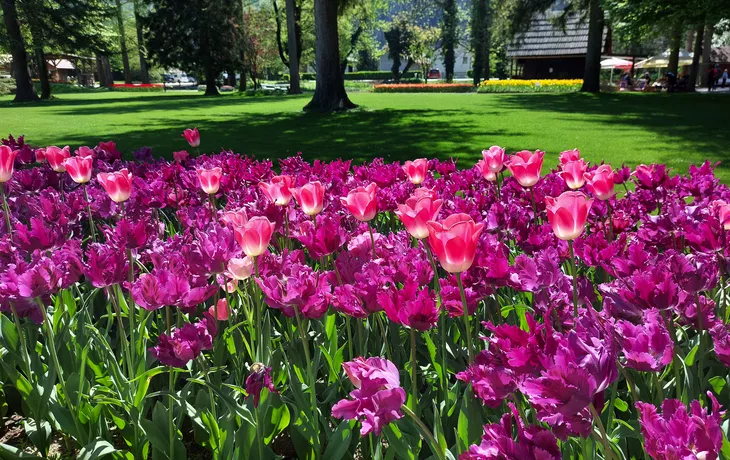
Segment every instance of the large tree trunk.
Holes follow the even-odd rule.
[[[678,75],[679,59],[679,55],[681,46],[682,34],[682,27],[681,23],[678,23],[673,26],[672,34],[670,38],[670,53],[668,61],[668,71]]]
[[[443,17],[442,38],[444,53],[445,78],[449,82],[453,81],[454,75],[456,38],[457,18],[458,11],[455,0],[445,0],[444,6]]]
[[[704,38],[705,25],[704,22],[697,26],[695,33],[694,53],[690,69],[689,78],[687,86],[687,91],[694,91],[698,80],[700,68],[700,59],[702,54],[702,50]]]
[[[34,101],[38,99],[37,94],[33,86],[28,67],[28,62],[24,39],[22,35],[18,18],[15,0],[2,0],[2,7],[7,36],[13,61],[13,65],[15,74],[16,86],[15,102],[23,102]]]
[[[286,9],[288,44],[289,66],[289,94],[301,94],[299,67],[299,53],[297,47],[297,28],[296,7],[295,0],[286,0]]]
[[[234,88],[236,85],[236,79],[235,70],[228,70],[227,73],[228,75],[226,84]]]
[[[343,74],[340,70],[340,62],[337,22],[338,0],[314,0],[314,5],[317,71],[316,76],[316,88],[313,98],[304,109],[314,111],[323,111],[327,112],[345,110],[356,107],[349,99],[345,90]]]
[[[588,92],[600,92],[600,62],[603,45],[604,13],[599,0],[590,0],[589,5],[589,27],[584,76],[581,91]]]
[[[218,75],[216,73],[212,65],[210,58],[205,64],[206,90],[204,94],[206,96],[215,96],[219,95],[217,84],[216,80]]]
[[[145,84],[150,83],[149,73],[145,53],[144,40],[142,24],[142,20],[139,8],[139,4],[138,0],[135,0],[134,5],[135,22],[136,28],[138,48],[140,67],[141,81]]]
[[[704,40],[702,54],[702,65],[699,71],[703,86],[707,86],[708,73],[711,63],[712,40],[714,33],[715,24],[711,23],[707,23],[705,27]]]
[[[125,83],[131,84],[132,80],[130,66],[124,26],[123,14],[121,0],[116,0],[116,10],[118,26],[120,38],[120,46],[122,55],[124,75]]]
[[[48,72],[47,62],[46,62],[44,49],[42,45],[35,46],[35,54],[36,62],[38,69],[39,78],[41,85],[41,99],[45,100],[50,99],[51,93],[51,87]]]
[[[484,76],[488,77],[489,41],[489,31],[488,18],[489,0],[473,0],[472,31],[471,29],[473,54],[472,67],[473,86],[477,86],[481,81]]]

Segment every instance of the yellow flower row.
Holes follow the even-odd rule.
[[[507,86],[520,86],[524,87],[531,86],[568,86],[581,85],[584,81],[581,79],[555,79],[533,80],[524,80],[515,79],[511,80],[486,80],[480,83],[480,86],[502,87]]]

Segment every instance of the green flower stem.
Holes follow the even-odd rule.
[[[423,423],[420,419],[411,409],[404,405],[402,408],[403,412],[414,422],[423,436],[426,440],[432,452],[437,459],[442,460],[446,460],[445,453],[438,443],[431,432]]]
[[[6,224],[8,233],[12,240],[12,227],[11,223],[9,207],[7,201],[4,190],[4,183],[0,183],[0,197],[2,198],[2,202],[4,210]]]
[[[446,315],[440,308],[442,304],[442,300],[440,294],[440,283],[437,266],[429,243],[427,239],[424,239],[423,241],[430,261],[433,273],[433,281],[434,289],[437,294],[437,298],[439,309],[439,323],[438,325],[440,337],[440,349],[441,367],[442,371],[441,380],[443,396],[445,398],[448,393],[448,377],[446,363],[447,358],[446,343]]]
[[[609,441],[606,433],[605,428],[601,420],[600,416],[592,402],[588,407],[593,416],[597,426],[600,432],[604,451],[604,458],[609,459],[613,458],[613,452],[609,446]]]
[[[411,328],[410,331],[411,357],[411,393],[412,399],[410,408],[414,413],[418,414],[418,398],[417,375],[417,364],[416,341],[416,333],[415,329]]]
[[[370,234],[372,250],[373,260],[377,259],[377,257],[375,249],[375,242],[372,227],[368,222],[369,235]]]
[[[89,219],[90,230],[93,242],[96,242],[97,240],[94,222],[93,221],[93,217],[90,205],[90,202],[87,191],[87,184],[83,184],[84,194],[87,206],[88,217]]]
[[[122,342],[122,347],[124,351],[128,375],[131,382],[134,378],[130,355],[129,344],[127,341],[127,336],[122,317],[120,308],[115,295],[113,295],[108,287],[105,289],[106,293],[110,300],[115,312]]]
[[[535,196],[534,195],[534,191],[533,187],[528,188],[530,191],[531,201],[533,209],[534,217],[534,221],[535,225],[539,225],[540,220],[539,219],[538,212],[536,204]]]
[[[176,429],[174,425],[174,397],[173,397],[175,382],[175,378],[174,367],[170,365],[169,370],[169,401],[168,414],[169,436],[169,447],[170,453],[169,458],[174,459]],[[169,336],[172,332],[172,311],[170,306],[166,306],[166,313],[167,333]]]
[[[255,336],[257,362],[263,362],[263,347],[262,314],[261,298],[258,295],[256,287],[256,283],[252,280],[251,285],[254,296],[255,320],[254,330]],[[256,278],[260,278],[259,271],[259,266],[258,255],[254,259],[254,269]]]
[[[663,390],[661,383],[661,382],[658,377],[658,373],[656,372],[651,372],[651,373],[653,377],[654,384],[657,390],[658,394],[658,400],[660,401],[664,401],[664,397]]]
[[[22,348],[21,353],[22,358],[27,368],[26,371],[30,377],[30,359],[25,335],[22,333],[24,332],[21,324],[19,315],[13,302],[9,302],[13,316],[20,342]]]
[[[612,207],[610,203],[610,201],[606,201],[607,206],[608,220],[608,241],[611,242],[613,241],[613,216]]]
[[[136,356],[137,346],[135,338],[136,324],[136,312],[135,305],[130,288],[128,306],[128,315],[130,327],[131,357],[131,363],[135,372],[136,372]],[[131,249],[126,249],[129,267],[128,279],[130,286],[134,284],[134,260]],[[121,288],[119,292],[121,296]]]
[[[495,182],[496,190],[496,194],[497,200],[501,200],[501,184],[500,175],[496,174],[495,173],[496,183]]]
[[[608,411],[607,416],[607,422],[606,426],[608,430],[611,430],[613,424],[614,412],[615,401],[617,394],[618,379],[616,379],[611,386],[611,394],[607,411]]]
[[[254,409],[256,428],[257,447],[258,451],[259,459],[264,459],[263,453],[264,439],[263,441],[262,425],[260,421],[260,410],[258,407]]]
[[[294,307],[296,319],[305,355],[307,369],[310,382],[309,381],[310,391],[310,400],[312,412],[312,423],[315,430],[314,440],[315,446],[315,450],[319,456],[319,423],[317,413],[316,380],[316,376],[312,361],[308,343],[307,334],[303,327],[298,307]]]
[[[573,301],[574,307],[574,317],[578,318],[578,303],[577,280],[577,271],[573,246],[573,241],[569,239],[568,243],[570,255],[572,282]]]
[[[40,298],[36,298],[38,304],[43,314],[43,323],[46,329],[45,334],[47,339],[47,343],[53,364],[56,368],[64,399],[71,413],[78,435],[81,436],[84,432],[79,424],[78,415],[71,400],[71,396],[67,388],[62,369],[57,353],[55,343],[55,334],[47,312],[45,306]],[[85,444],[87,440],[83,439],[79,439],[81,444]]]
[[[469,361],[470,365],[473,361],[474,355],[472,345],[471,331],[469,315],[467,302],[465,292],[461,278],[461,273],[455,273],[461,297],[463,308],[463,315],[462,315],[464,323],[466,339],[466,344],[468,353]]]

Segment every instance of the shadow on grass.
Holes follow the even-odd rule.
[[[668,153],[657,152],[660,161],[686,168],[689,163],[699,164],[709,157],[722,162],[720,168],[730,173],[730,139],[727,109],[730,104],[730,96],[723,94],[710,95],[702,94],[631,94],[603,93],[595,95],[578,94],[540,95],[526,98],[522,95],[507,96],[501,97],[501,103],[510,108],[566,114],[566,120],[574,120],[575,114],[587,116],[581,121],[599,124],[606,129],[632,127],[645,129],[655,133],[667,143],[676,143],[683,152],[681,157]],[[626,152],[626,161],[635,164],[644,162],[641,145],[636,145],[635,153]]]
[[[435,156],[444,159],[454,156],[453,152],[469,152],[463,161],[474,161],[481,153],[473,152],[474,138],[485,133],[484,129],[468,119],[460,118],[458,110],[398,110],[386,109],[375,111],[359,109],[347,113],[325,114],[294,112],[282,112],[259,114],[232,114],[224,120],[204,119],[195,123],[202,133],[202,147],[213,146],[255,156],[275,159],[302,153],[307,160],[333,160],[339,158],[353,159],[357,162],[382,157],[390,161],[419,157],[433,151],[433,144],[448,141],[450,148]],[[141,146],[150,146],[154,155],[169,157],[173,151],[185,148],[180,136],[182,126],[190,125],[190,119],[181,117],[162,118],[142,128],[126,132],[115,139],[120,149],[128,152]],[[70,137],[69,141],[80,144],[98,143],[98,134],[81,137]],[[490,133],[496,135],[506,134],[500,129]],[[443,123],[443,116],[449,117],[450,123]]]

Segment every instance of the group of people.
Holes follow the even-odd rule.
[[[721,73],[719,65],[716,64],[715,66],[710,68],[707,74],[707,83],[708,91],[713,91],[717,86],[724,88],[728,80],[728,70],[724,69]]]

